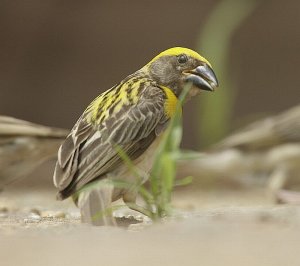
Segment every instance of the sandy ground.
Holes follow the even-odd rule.
[[[2,193],[1,197],[2,211],[0,215],[0,243],[1,265],[132,265],[136,264],[145,265],[276,265],[300,265],[299,251],[300,247],[300,206],[274,206],[265,202],[259,205],[251,202],[249,192],[222,191],[209,193],[183,192],[174,193],[174,202],[177,212],[173,217],[158,224],[152,224],[147,220],[139,224],[133,224],[128,227],[113,228],[109,227],[92,227],[80,224],[79,213],[70,202],[59,203],[53,200],[54,191],[32,191],[24,195],[24,191],[16,191],[9,195]],[[125,209],[119,211],[118,216],[122,217],[135,214]]]
[[[57,202],[55,198],[55,191],[49,186],[41,186],[32,183],[29,187],[15,186],[0,193],[0,249],[1,265],[8,266],[22,265],[26,266],[45,265],[141,265],[221,265],[226,266],[245,265],[280,266],[284,265],[293,266],[300,266],[300,206],[273,205],[262,188],[242,189],[217,188],[212,190],[186,189],[175,192],[173,203],[176,210],[173,217],[154,225],[148,220],[125,208],[120,210],[116,213],[122,226],[116,228],[110,227],[92,227],[80,223],[79,212],[73,205],[71,201]],[[133,217],[143,221],[132,225]]]

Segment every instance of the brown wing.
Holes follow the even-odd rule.
[[[88,183],[99,178],[111,170],[119,166],[123,162],[114,146],[116,144],[133,160],[143,153],[156,137],[160,128],[166,126],[168,119],[164,111],[165,94],[160,88],[152,87],[148,87],[143,90],[139,97],[139,101],[133,105],[124,105],[119,112],[105,120],[101,125],[96,127],[87,121],[88,113],[83,115],[78,121],[64,143],[60,148],[54,176],[54,184],[59,188],[60,192],[58,196],[62,199],[68,197]]]

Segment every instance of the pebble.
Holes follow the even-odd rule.
[[[77,211],[70,211],[72,212],[68,212],[68,215],[67,213],[66,218],[71,219],[75,219],[76,220],[81,219],[81,216],[79,212]]]
[[[26,223],[33,223],[41,221],[41,216],[38,216],[40,215],[34,213],[30,213],[28,216],[28,217],[23,220],[25,224]]]
[[[65,212],[61,211],[41,211],[40,215],[41,215],[42,218],[65,218],[66,216]]]
[[[40,209],[36,208],[30,208],[29,212],[30,211],[32,213],[36,214],[40,216],[41,214],[41,213]]]
[[[2,206],[1,208],[0,206],[0,213],[7,213],[9,211],[7,207]]]
[[[0,218],[4,218],[8,217],[8,213],[6,212],[0,212]]]

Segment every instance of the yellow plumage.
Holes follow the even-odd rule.
[[[165,101],[164,108],[165,113],[168,117],[172,117],[175,114],[177,106],[178,100],[178,99],[174,93],[171,89],[164,86],[161,86],[164,91],[166,95],[166,99]]]
[[[211,68],[211,65],[209,61],[207,59],[200,55],[196,52],[190,49],[181,47],[173,47],[175,48],[171,48],[162,52],[152,59],[147,65],[149,65],[158,59],[165,56],[177,56],[183,54],[189,55],[189,56],[197,59],[208,64]]]

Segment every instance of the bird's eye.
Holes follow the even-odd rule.
[[[188,60],[188,59],[187,55],[183,54],[182,54],[178,56],[178,62],[181,64],[183,64],[187,62]]]

